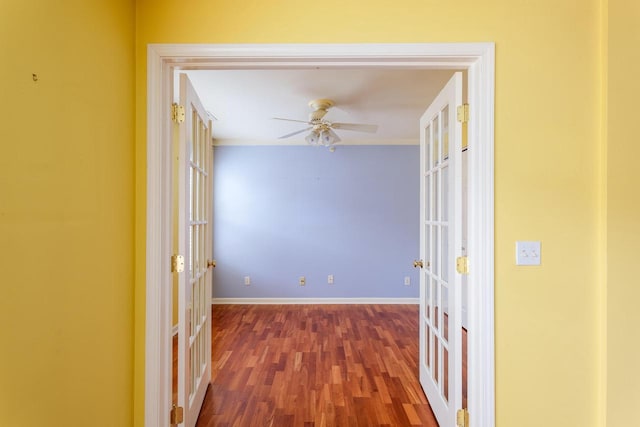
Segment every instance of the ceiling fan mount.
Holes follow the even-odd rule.
[[[315,110],[309,114],[309,121],[322,120],[327,113],[329,109],[335,105],[335,102],[329,99],[320,98],[322,99],[311,100],[308,105]]]
[[[333,145],[341,140],[339,136],[333,130],[337,129],[364,132],[376,133],[378,125],[347,123],[338,123],[325,120],[325,117],[331,107],[335,106],[335,102],[331,99],[322,98],[313,100],[307,104],[314,109],[309,115],[308,121],[280,118],[273,118],[277,120],[289,121],[307,124],[307,128],[282,136],[279,139],[287,138],[310,130],[310,132],[305,139],[310,145],[321,145],[329,147],[333,150]]]

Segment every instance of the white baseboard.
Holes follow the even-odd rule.
[[[212,298],[212,304],[216,305],[229,304],[419,304],[419,298]]]

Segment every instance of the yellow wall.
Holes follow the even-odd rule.
[[[1,0],[0,5],[0,92],[2,99],[0,106],[0,263],[2,296],[0,306],[0,424],[8,426],[126,426],[132,423],[133,347],[134,96],[134,6],[130,0],[46,1]],[[38,82],[32,81],[32,73],[38,73]]]
[[[306,2],[287,0],[273,2],[193,0],[187,8],[183,2],[167,0],[138,0],[137,5],[137,144],[137,190],[144,189],[145,169],[146,43],[314,43],[495,41],[497,50],[496,69],[496,313],[496,394],[497,426],[596,426],[601,415],[600,385],[600,345],[601,307],[599,303],[599,222],[601,94],[600,87],[601,58],[599,49],[601,17],[599,0],[481,1],[463,0],[455,2],[424,0],[350,2],[327,0],[318,8]],[[142,426],[143,391],[144,298],[136,302],[136,424]],[[543,266],[526,268],[513,266],[515,240],[542,240]],[[144,246],[137,246],[136,296],[144,296]],[[137,226],[144,227],[144,192],[137,193]],[[144,240],[143,227],[136,236]]]
[[[607,427],[624,427],[637,418],[632,414],[640,401],[640,366],[638,362],[640,350],[640,289],[637,270],[637,258],[640,235],[640,179],[638,175],[638,162],[640,158],[640,141],[637,127],[638,103],[640,99],[640,27],[640,3],[621,0],[608,0],[608,74],[607,207],[608,309],[608,328],[607,332],[608,370]]]
[[[640,58],[638,53],[640,5],[622,0],[440,2],[419,0],[391,4],[378,0],[356,3],[325,0],[322,10],[340,10],[325,21],[314,19],[307,3],[290,0],[271,2],[192,1],[187,8],[182,1],[138,0],[135,43],[133,2],[124,0],[2,1],[0,5],[0,87],[2,92],[0,139],[0,267],[3,273],[3,297],[0,301],[0,420],[20,426],[59,425],[130,426],[134,393],[135,425],[142,426],[144,391],[144,304],[146,43],[226,43],[495,41],[497,46],[496,107],[496,372],[498,426],[596,426],[603,415],[603,380],[607,385],[607,426],[626,426],[629,411],[640,399],[640,368],[637,363],[640,316],[635,307],[640,294],[634,280],[634,258],[640,233],[637,161],[640,156],[634,125],[635,104],[640,97]],[[540,239],[543,243],[543,267],[517,269],[512,262],[515,239]],[[600,348],[600,325],[606,324],[607,347]],[[601,278],[601,250],[608,261],[606,280]],[[602,318],[599,298],[606,298],[607,319]],[[132,110],[135,72],[137,118]],[[608,364],[602,373],[600,362],[604,355]],[[135,331],[132,316],[135,297]]]

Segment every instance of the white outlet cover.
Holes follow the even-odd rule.
[[[541,265],[541,241],[516,241],[516,265]]]
[[[404,276],[404,285],[406,286],[410,286],[411,283],[410,276],[406,276],[405,278]]]
[[[247,287],[248,286],[252,283],[251,282],[250,276],[245,276],[244,279],[244,283]]]

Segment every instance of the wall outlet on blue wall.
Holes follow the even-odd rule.
[[[334,284],[334,276],[331,274],[332,275],[328,275],[327,283],[330,284]]]
[[[251,280],[250,276],[245,276],[244,279],[244,284],[247,286],[251,285]]]
[[[304,276],[301,276],[299,279],[299,285],[301,286],[305,286],[306,284],[306,280]]]
[[[410,276],[405,276],[404,279],[404,285],[406,286],[410,286],[411,282],[410,280]]]

